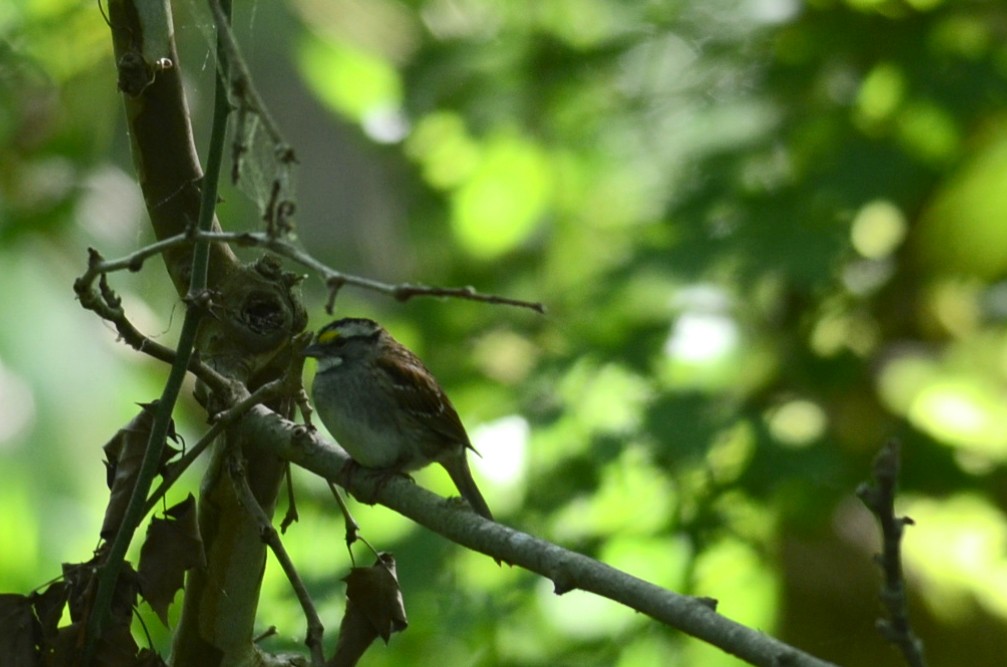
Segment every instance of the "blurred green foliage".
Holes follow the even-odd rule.
[[[1007,474],[1007,4],[980,0],[759,0],[695,2],[640,0],[292,0],[238,4],[236,24],[260,87],[300,155],[299,237],[305,246],[336,267],[383,279],[465,286],[546,303],[547,316],[465,302],[414,301],[404,305],[358,291],[340,296],[338,313],[374,315],[422,355],[447,386],[484,458],[475,462],[485,494],[503,521],[681,592],[718,598],[723,613],[843,665],[898,664],[876,632],[878,577],[870,558],[879,545],[871,518],[852,496],[877,448],[892,435],[905,444],[901,509],[917,520],[904,542],[915,622],[934,664],[1000,665],[1007,646]],[[0,332],[0,582],[3,590],[27,590],[57,575],[59,562],[86,559],[97,538],[105,492],[99,447],[157,390],[167,370],[117,345],[112,332],[75,305],[70,286],[91,244],[112,257],[151,238],[129,164],[106,27],[94,4],[49,0],[0,7],[0,267],[5,323]],[[368,540],[397,554],[411,625],[365,664],[724,666],[739,662],[618,607],[576,592],[556,598],[547,583],[460,549],[379,508],[356,507]],[[321,484],[297,474],[302,520],[285,537],[318,599],[327,628],[338,627],[347,560],[340,546],[342,530]],[[169,343],[179,327],[178,306],[157,262],[139,274],[114,277],[132,317],[149,334]],[[198,132],[203,137],[212,70],[205,10],[190,0],[175,15]],[[270,567],[263,591],[262,626],[276,625],[286,648],[299,644],[304,622],[280,574]],[[220,215],[229,230],[255,225],[254,209],[228,190]],[[324,323],[324,290],[313,277],[306,288],[314,326]],[[203,421],[190,404],[179,415],[181,433],[195,439]],[[452,486],[439,471],[423,471],[417,481],[447,495]]]

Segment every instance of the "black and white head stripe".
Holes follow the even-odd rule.
[[[323,345],[333,343],[341,339],[364,338],[372,338],[380,334],[380,326],[374,321],[363,318],[344,318],[328,325],[321,330],[317,337],[317,343]]]

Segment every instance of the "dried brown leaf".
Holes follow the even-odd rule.
[[[90,606],[90,600],[93,596],[94,590],[94,578],[96,571],[96,559],[83,563],[62,563],[63,579],[67,587],[67,601],[69,606],[71,621],[78,622],[84,618]]]
[[[202,540],[199,533],[194,496],[190,494],[186,499],[165,512],[167,519],[153,518],[149,524],[145,541],[141,550],[139,574],[143,596],[165,626],[168,624],[167,612],[176,592],[183,587],[185,571],[194,567],[204,567],[206,563]]]
[[[35,646],[36,638],[40,633],[37,622],[32,611],[31,598],[15,594],[1,594],[0,599],[0,665],[15,667],[33,667],[38,664]]]
[[[347,584],[347,603],[334,656],[328,667],[350,667],[357,664],[359,659],[376,638],[380,636],[387,643],[391,634],[405,629],[408,624],[402,594],[397,579],[396,565],[393,555],[383,553],[372,567],[364,568],[353,568],[344,580]]]
[[[69,585],[64,581],[59,581],[52,584],[42,593],[35,593],[31,597],[36,617],[39,621],[42,641],[47,642],[54,640],[58,631],[58,625],[69,596]]]
[[[111,492],[101,531],[101,538],[108,539],[113,538],[120,525],[131,495],[132,495],[149,439],[157,402],[140,404],[141,412],[114,435],[103,447],[106,457],[106,480]],[[170,446],[165,446],[158,468],[163,472],[167,462],[180,451]],[[177,443],[179,439],[172,420],[169,424],[168,437]]]
[[[112,622],[105,628],[99,641],[94,661],[95,667],[136,667],[138,647],[132,636],[128,618]],[[52,650],[47,656],[46,667],[79,667],[81,648],[83,644],[84,623],[76,622],[60,629]]]
[[[98,563],[98,556],[87,562],[78,564],[63,564],[63,579],[67,587],[66,598],[70,611],[71,622],[76,623],[83,621],[90,612],[97,585]],[[132,616],[132,610],[135,606],[139,585],[138,575],[128,561],[122,564],[110,606],[110,616],[114,622],[129,622]]]

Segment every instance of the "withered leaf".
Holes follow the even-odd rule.
[[[180,441],[184,448],[184,440],[176,430],[174,421],[173,419],[169,421],[167,433],[167,437],[176,443],[180,443]],[[159,402],[159,400],[155,400],[147,403],[136,403],[142,408],[144,412],[150,414],[151,424]],[[147,427],[148,433],[150,427]],[[177,453],[178,450],[172,450]]]
[[[355,664],[375,639],[380,636],[387,643],[391,634],[405,629],[408,624],[402,594],[398,583],[395,560],[391,554],[382,553],[374,565],[367,568],[353,568],[344,580],[347,584],[347,602],[334,657],[330,663],[331,667],[350,667]]]
[[[137,659],[138,646],[132,636],[128,619],[113,620],[104,630],[97,647],[94,664],[100,667],[135,667]],[[47,667],[80,667],[80,651],[83,644],[84,623],[76,622],[60,629],[52,650],[47,657]]]
[[[99,557],[97,556],[89,561],[78,564],[63,563],[63,579],[67,587],[66,598],[69,605],[71,621],[75,623],[84,620],[90,611],[97,586],[97,577],[99,565]],[[129,561],[122,563],[110,606],[111,616],[115,619],[124,619],[128,622],[132,615],[132,610],[135,605],[139,582],[137,574]]]
[[[42,641],[52,641],[56,636],[58,629],[58,625],[69,596],[69,585],[64,581],[57,581],[46,588],[44,592],[31,594],[32,604],[40,626]]]
[[[190,494],[185,500],[165,511],[166,518],[153,518],[148,527],[145,541],[141,549],[139,569],[140,586],[145,599],[164,624],[168,625],[167,611],[177,591],[183,587],[185,571],[194,567],[204,567],[206,563],[202,540],[199,533],[194,496]]]
[[[0,594],[0,665],[15,667],[33,667],[36,663],[35,641],[40,632],[34,615],[29,597],[15,594]]]
[[[133,491],[147,445],[156,409],[157,401],[140,405],[141,412],[114,435],[103,447],[106,457],[106,480],[111,492],[100,535],[105,539],[112,539],[118,529]],[[180,451],[166,444],[158,467],[163,473],[166,463]],[[172,420],[169,424],[168,436],[177,443],[179,439]]]
[[[63,579],[67,588],[67,600],[69,607],[71,620],[76,623],[82,620],[90,605],[90,600],[94,592],[94,578],[96,571],[96,558],[84,563],[62,563]]]

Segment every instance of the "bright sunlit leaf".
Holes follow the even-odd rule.
[[[1000,460],[1007,459],[1007,408],[1001,394],[977,378],[964,378],[945,377],[936,380],[921,390],[911,405],[908,416],[915,425],[942,441],[954,446],[961,447]]]
[[[974,155],[943,187],[925,210],[920,221],[917,248],[926,265],[941,273],[970,275],[985,278],[999,277],[1007,267],[1007,195],[1002,175],[1007,172],[1007,134],[1001,131],[987,145],[976,148]]]
[[[481,152],[479,145],[468,133],[463,119],[458,114],[447,112],[437,112],[426,116],[421,119],[405,145],[407,154],[420,163],[425,180],[433,186],[440,189],[448,189],[453,188],[465,181],[479,163]]]
[[[766,416],[767,425],[772,436],[780,443],[795,448],[804,447],[812,444],[824,434],[828,424],[827,416],[819,405],[811,401],[802,399],[788,401],[772,409]]]
[[[368,124],[383,136],[392,131],[391,124],[402,122],[395,111],[401,106],[402,88],[398,73],[392,63],[380,57],[344,43],[325,40],[311,36],[305,36],[301,43],[298,55],[302,71],[313,92],[334,111],[361,123]],[[381,117],[395,121],[380,121]]]
[[[26,488],[14,477],[7,479],[5,484],[0,485],[0,507],[4,508],[0,516],[0,586],[0,590],[7,591],[29,587],[39,556],[39,532],[37,526],[39,519]]]
[[[915,523],[907,532],[902,545],[905,565],[910,578],[922,578],[925,585],[918,588],[931,612],[940,618],[954,619],[968,609],[970,600],[976,601],[1003,619],[1007,619],[1007,520],[1001,511],[986,500],[975,495],[961,494],[947,499],[906,498],[899,511],[911,517]]]
[[[616,535],[650,535],[659,531],[667,522],[678,499],[677,492],[670,479],[648,460],[641,447],[627,447],[618,459],[605,465],[597,487],[589,497],[578,498],[556,515],[553,521],[557,535],[563,535],[570,539],[603,534],[608,540]]]
[[[907,230],[905,217],[898,207],[888,200],[876,200],[864,205],[854,218],[851,229],[851,240],[854,247],[863,257],[870,259],[881,259],[891,254],[904,240]]]
[[[607,564],[671,590],[684,590],[685,580],[694,550],[688,540],[683,537],[658,537],[618,536],[605,543],[599,558]]]
[[[543,613],[543,618],[551,627],[564,636],[577,639],[600,639],[613,636],[631,626],[641,622],[641,615],[610,600],[575,589],[561,596],[555,595],[552,583],[547,580],[541,580],[536,587],[538,603]]]
[[[905,144],[908,152],[926,162],[938,164],[947,162],[958,153],[960,138],[953,116],[945,109],[930,102],[913,102],[901,113],[897,123],[897,130],[899,137]]]
[[[530,428],[527,420],[518,415],[511,415],[477,427],[470,434],[474,446],[482,456],[471,456],[471,465],[485,477],[498,484],[509,485],[515,484],[525,472],[526,457]]]
[[[492,137],[483,148],[480,162],[469,179],[462,184],[452,197],[453,210],[452,225],[457,240],[470,254],[483,259],[492,259],[513,250],[528,239],[543,220],[551,195],[552,186],[548,156],[538,145],[512,132],[505,132]]]
[[[771,633],[776,623],[779,601],[779,585],[772,569],[752,546],[736,538],[723,538],[698,555],[695,562],[693,594],[719,600],[717,612],[740,623]],[[686,646],[689,665],[719,666],[737,665],[737,661],[710,645],[694,640],[688,640]]]
[[[857,96],[856,110],[859,118],[869,126],[876,124],[889,118],[902,102],[905,91],[904,73],[893,63],[884,63],[876,66],[872,69],[864,80]]]

